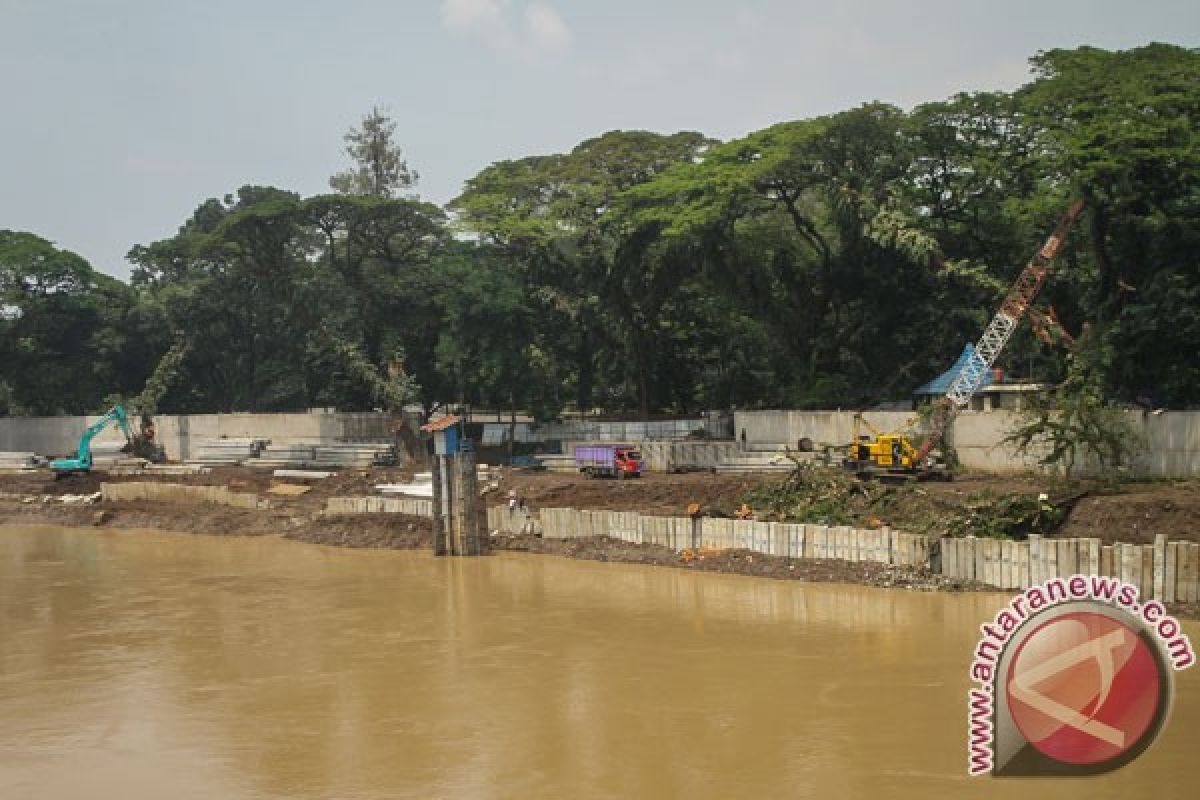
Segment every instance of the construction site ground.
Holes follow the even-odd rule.
[[[972,533],[972,523],[1007,498],[1032,499],[1043,493],[1064,509],[1064,518],[1049,535],[1098,538],[1108,543],[1119,541],[1145,544],[1161,533],[1176,541],[1200,541],[1200,481],[1165,481],[1125,483],[1079,482],[1068,485],[1042,476],[999,476],[976,473],[959,474],[953,481],[910,483],[898,486],[862,485],[835,470],[818,474],[810,493],[831,500],[830,520],[810,517],[801,521],[868,526],[886,525],[901,530],[934,535]],[[683,516],[693,503],[708,514],[733,515],[746,501],[770,497],[787,483],[787,475],[722,473],[650,474],[631,480],[589,479],[577,474],[499,469],[484,501],[490,505],[507,503],[510,489],[533,510],[546,507],[630,511],[653,515]],[[270,498],[273,507],[289,518],[319,511],[328,497],[377,495],[376,484],[410,481],[414,471],[401,468],[341,471],[326,479],[276,479],[269,470],[244,467],[222,467],[202,474],[176,475],[149,472],[129,475],[110,475],[100,470],[56,481],[48,471],[0,473],[0,494],[11,498],[95,493],[103,481],[153,480],[194,485],[217,485]],[[792,520],[785,510],[766,508],[749,503],[758,519]],[[307,485],[306,493],[290,496],[270,493],[271,487],[282,483]]]

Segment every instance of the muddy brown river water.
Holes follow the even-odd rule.
[[[1179,676],[1175,708],[1164,734],[1138,762],[1105,777],[1064,781],[968,779],[965,772],[965,697],[969,656],[979,626],[1002,605],[1002,595],[954,595],[789,582],[512,554],[476,559],[435,559],[423,553],[338,550],[277,540],[41,527],[0,527],[0,798],[518,798],[1055,797],[1196,797],[1200,747],[1200,668]]]

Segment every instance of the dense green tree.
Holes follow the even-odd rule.
[[[0,381],[6,385],[8,410],[36,414],[92,412],[107,394],[127,390],[145,378],[139,364],[130,362],[129,353],[137,350],[131,317],[137,300],[128,286],[95,271],[83,258],[28,232],[0,231]]]

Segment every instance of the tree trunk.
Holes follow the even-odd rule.
[[[515,390],[510,390],[510,421],[508,441],[508,460],[510,466],[514,457],[515,441],[516,419],[516,397]]]
[[[595,373],[592,340],[589,334],[586,324],[581,324],[579,329],[578,356],[579,369],[576,401],[580,412],[585,413],[592,407]]]

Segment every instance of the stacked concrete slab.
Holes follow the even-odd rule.
[[[251,459],[257,457],[266,444],[266,440],[250,438],[224,438],[201,440],[196,446],[194,454],[188,463],[210,466],[233,466],[242,464]]]
[[[741,451],[715,465],[715,469],[719,472],[789,472],[796,468],[796,460],[805,461],[813,460],[816,456],[812,453],[805,453],[793,452],[791,454],[781,451]]]
[[[14,470],[35,469],[45,464],[45,460],[36,454],[31,452],[15,452],[8,451],[4,452],[0,452],[0,470]]]
[[[395,451],[393,445],[381,443],[349,443],[299,443],[271,444],[264,449],[258,459],[250,465],[274,468],[364,468],[395,463]]]
[[[648,470],[658,472],[680,472],[715,469],[719,463],[725,462],[736,456],[739,451],[737,443],[730,441],[648,441],[640,444],[640,451]]]
[[[133,457],[124,451],[125,443],[106,443],[93,446],[91,450],[94,468],[104,470],[139,468],[148,463],[143,459]]]

